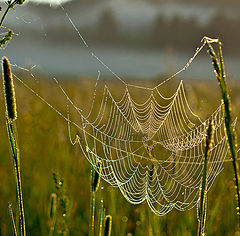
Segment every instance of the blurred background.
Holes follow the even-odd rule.
[[[18,66],[32,66],[44,73],[79,76],[89,75],[96,76],[97,70],[101,70],[102,75],[110,75],[109,71],[102,67],[100,63],[92,57],[66,15],[68,14],[94,53],[115,72],[123,77],[151,78],[161,75],[166,75],[174,73],[182,67],[194,53],[197,47],[201,45],[201,39],[206,35],[210,37],[219,37],[223,43],[227,70],[230,77],[239,78],[240,66],[239,47],[240,37],[240,3],[236,0],[197,0],[193,1],[189,0],[180,1],[174,0],[82,0],[61,1],[65,10],[58,5],[59,0],[38,0],[24,3],[22,7],[16,7],[15,11],[9,14],[5,26],[12,29],[16,34],[11,42],[11,47],[7,47],[3,53],[11,58]],[[184,73],[182,77],[206,79],[213,75],[206,50],[204,50],[189,70]]]

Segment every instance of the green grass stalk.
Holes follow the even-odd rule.
[[[93,191],[92,187],[93,175],[93,166],[91,170],[90,185],[90,208],[89,223],[89,236],[93,236],[92,220],[93,208]]]
[[[50,202],[49,217],[50,225],[49,236],[52,236],[54,232],[55,228],[56,218],[57,202],[57,195],[54,193],[52,193],[50,197]]]
[[[69,231],[68,220],[70,212],[70,206],[69,199],[66,193],[66,185],[63,178],[58,175],[59,174],[53,173],[53,179],[55,184],[56,194],[56,213],[55,219],[53,218],[52,220],[55,220],[54,232],[56,232],[61,235],[70,235]],[[54,217],[55,205],[54,207],[55,199],[54,201],[54,196],[53,194],[52,217]]]
[[[17,194],[19,210],[19,224],[20,232],[21,236],[26,236],[25,223],[24,209],[23,202],[23,198],[21,181],[20,162],[20,158],[17,139],[16,131],[15,126],[15,122],[17,118],[16,105],[15,95],[11,70],[10,64],[7,58],[5,56],[3,59],[3,85],[5,97],[6,113],[6,120],[7,131],[11,149],[11,152],[13,160],[15,171],[17,190]]]
[[[152,219],[152,213],[150,209],[148,207],[147,211],[148,217],[148,234],[149,236],[153,236],[153,232],[152,223],[153,222]]]
[[[97,235],[102,236],[103,229],[102,231],[103,227],[104,211],[103,200],[101,200],[100,208],[100,212],[99,225],[99,234]]]
[[[95,221],[95,211],[96,193],[99,187],[100,182],[101,168],[101,162],[97,162],[96,169],[95,171],[93,167],[92,168],[91,172],[92,171],[90,184],[91,194],[90,192],[91,197],[90,202],[90,212],[89,229],[89,235],[92,236],[90,235],[94,236],[95,234],[95,227],[94,229]]]
[[[207,131],[206,144],[204,156],[204,160],[202,176],[202,183],[200,195],[200,200],[198,208],[198,231],[197,235],[200,236],[205,234],[206,215],[207,205],[207,179],[208,161],[209,157],[212,147],[213,138],[214,128],[213,123],[211,118],[209,121],[209,125]]]
[[[224,112],[226,132],[228,140],[232,161],[234,173],[234,180],[236,191],[236,195],[237,207],[236,207],[238,218],[238,229],[239,231],[240,221],[240,194],[239,189],[240,191],[239,184],[239,165],[237,159],[237,137],[233,124],[231,114],[231,103],[227,85],[226,80],[226,76],[224,63],[222,50],[221,43],[218,39],[214,40],[207,38],[205,38],[206,41],[208,45],[209,49],[208,51],[211,57],[212,61],[215,71],[216,76],[218,80],[221,92],[224,105]],[[211,44],[212,42],[216,42],[217,43],[218,51],[218,58]]]
[[[95,234],[95,230],[94,226],[95,222],[94,224],[95,220],[95,209],[96,199],[95,192],[91,191],[91,202],[92,200],[91,207],[92,205],[91,214],[91,233],[90,235],[94,236]]]
[[[10,219],[11,219],[12,227],[13,235],[16,236],[18,235],[17,232],[15,221],[12,209],[12,203],[9,202],[8,204]]]
[[[90,188],[90,211],[89,228],[89,236],[94,236],[94,226],[95,210],[95,192],[93,190],[94,173],[94,168],[92,167],[91,173]]]

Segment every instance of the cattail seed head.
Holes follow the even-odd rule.
[[[50,220],[51,222],[55,221],[56,215],[56,211],[57,199],[57,195],[54,193],[52,193],[50,197],[50,205],[49,214]]]
[[[93,186],[93,192],[96,192],[98,189],[100,183],[101,173],[101,167],[102,165],[100,161],[98,162],[97,163],[96,168],[94,176],[93,184],[92,188]]]
[[[105,218],[105,225],[104,236],[110,236],[111,234],[112,220],[112,216],[111,215],[107,215]]]
[[[14,87],[13,80],[10,63],[6,57],[3,57],[3,80],[3,85],[5,100],[6,112],[6,118],[13,121],[17,119],[16,101]]]
[[[208,129],[207,130],[206,145],[206,150],[205,148],[206,153],[205,156],[206,154],[209,158],[209,154],[212,149],[213,143],[213,138],[214,130],[215,130],[212,118],[210,118],[209,121]]]

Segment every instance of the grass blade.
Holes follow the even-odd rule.
[[[17,236],[18,235],[17,232],[16,226],[13,213],[12,208],[12,203],[9,202],[8,204],[10,219],[11,217],[12,228],[14,236]]]
[[[239,166],[237,160],[237,138],[235,130],[233,124],[231,114],[231,103],[227,85],[226,80],[225,68],[224,63],[221,42],[217,39],[213,41],[217,43],[218,51],[218,58],[211,44],[211,39],[205,38],[207,45],[208,43],[210,57],[211,57],[214,67],[216,76],[219,82],[219,84],[221,92],[224,105],[224,113],[226,132],[228,140],[232,161],[234,173],[234,180],[236,191],[237,208],[238,222],[238,228],[239,230],[240,222],[240,208],[239,175]]]
[[[52,193],[50,197],[50,204],[49,215],[50,227],[49,236],[53,235],[55,227],[56,219],[57,202],[57,195],[54,193]]]
[[[13,160],[15,171],[17,190],[17,194],[19,209],[19,224],[20,232],[21,236],[26,236],[25,223],[24,209],[23,202],[23,198],[21,182],[20,161],[20,157],[19,152],[16,132],[15,125],[15,120],[17,119],[16,102],[12,76],[10,64],[7,58],[5,56],[3,59],[3,85],[5,98],[6,112],[6,119],[7,119],[6,123],[8,136],[10,144],[11,152]]]
[[[202,183],[200,195],[200,200],[198,208],[198,234],[196,235],[200,236],[205,234],[205,223],[206,219],[207,199],[207,175],[208,165],[208,161],[212,147],[213,138],[214,128],[213,123],[211,118],[209,121],[209,125],[207,131],[206,144],[204,156],[204,165],[202,175]]]

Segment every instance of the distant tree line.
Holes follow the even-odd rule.
[[[90,45],[120,45],[134,47],[150,47],[162,49],[168,49],[180,51],[194,50],[204,36],[215,37],[219,37],[224,44],[224,53],[240,53],[240,48],[239,44],[240,40],[240,16],[237,18],[230,18],[219,13],[207,24],[203,26],[194,18],[188,19],[176,16],[170,20],[160,15],[155,20],[152,24],[146,27],[136,29],[132,32],[127,29],[127,24],[124,29],[120,27],[118,22],[113,13],[110,9],[106,9],[99,17],[97,23],[80,27],[77,25],[78,28]],[[55,44],[65,45],[70,44],[79,43],[79,37],[66,19],[64,14],[59,14],[61,17],[56,18],[55,15],[48,14],[46,13],[47,24],[41,31],[32,23],[31,34],[28,33],[29,29],[22,26],[20,30],[24,34],[28,35],[36,40],[36,38],[42,39],[43,32],[47,37],[47,38]],[[11,24],[7,26],[11,28]],[[42,7],[47,7],[43,5]]]
[[[223,43],[224,41],[224,47],[225,51],[230,52],[240,52],[240,48],[239,44],[240,40],[240,19],[230,19],[221,15],[222,14],[217,14],[207,25],[203,26],[198,23],[195,19],[189,19],[187,20],[182,18],[176,17],[169,21],[164,20],[161,16],[159,16],[152,27],[150,36],[149,41],[150,39],[152,45],[163,47],[173,47],[182,50],[186,50],[191,49],[191,45],[196,45],[203,36],[207,36],[215,38],[220,38]]]
[[[240,40],[240,19],[230,19],[224,16],[219,13],[207,24],[203,26],[194,18],[188,19],[181,18],[177,16],[170,20],[167,19],[162,16],[157,17],[154,23],[146,29],[138,30],[141,32],[128,33],[124,32],[119,28],[118,24],[111,11],[105,11],[100,18],[97,25],[96,25],[90,30],[86,28],[85,32],[89,31],[89,34],[86,33],[90,40],[100,44],[119,44],[133,46],[149,47],[170,48],[183,51],[192,50],[198,45],[201,39],[205,36],[220,38],[223,43],[224,41],[224,48],[225,52],[234,53],[232,52],[240,53],[240,48],[239,44]]]

